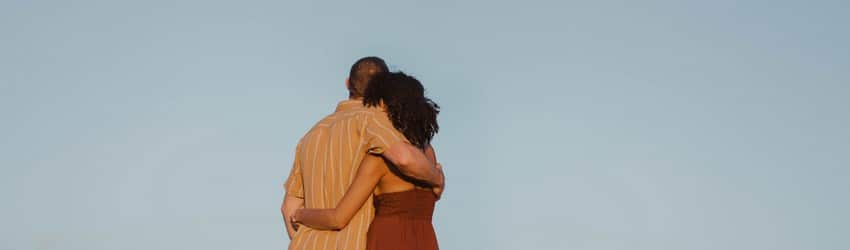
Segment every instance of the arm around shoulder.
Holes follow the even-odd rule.
[[[403,174],[412,178],[423,181],[435,187],[440,187],[444,185],[442,171],[436,167],[436,161],[430,157],[422,150],[405,142],[398,142],[391,145],[382,155],[388,160],[398,167],[399,171]]]

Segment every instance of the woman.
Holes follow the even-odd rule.
[[[442,187],[429,187],[415,180],[402,175],[379,156],[369,155],[361,162],[356,177],[336,208],[330,209],[299,209],[292,218],[293,222],[317,229],[332,230],[343,228],[370,197],[374,194],[375,217],[370,226],[367,236],[367,250],[400,249],[425,250],[439,249],[431,220],[435,203],[442,193]],[[363,103],[367,106],[381,107],[386,111],[395,128],[403,133],[411,144],[423,150],[432,162],[437,162],[430,141],[438,131],[437,116],[440,106],[424,96],[424,89],[420,82],[414,78],[400,72],[385,74],[374,79],[364,93]]]

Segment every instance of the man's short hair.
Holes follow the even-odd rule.
[[[350,70],[348,88],[350,97],[362,97],[369,82],[375,75],[388,72],[388,68],[384,60],[378,57],[371,56],[369,57],[365,57],[358,60],[353,64]]]

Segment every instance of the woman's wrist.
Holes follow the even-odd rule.
[[[302,215],[301,215],[303,208],[298,208],[291,218],[291,221],[293,224],[298,223],[300,224],[301,223],[301,219]]]

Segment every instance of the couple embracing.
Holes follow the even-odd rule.
[[[438,130],[437,117],[439,106],[424,96],[424,88],[418,80],[401,72],[390,72],[382,59],[375,57],[364,57],[353,64],[346,82],[350,98],[339,103],[334,112],[318,122],[298,143],[292,168],[285,185],[286,194],[281,208],[291,242],[288,249],[344,249],[357,250],[402,249],[425,250],[439,249],[431,220],[435,203],[443,192],[445,177],[430,142]]]

